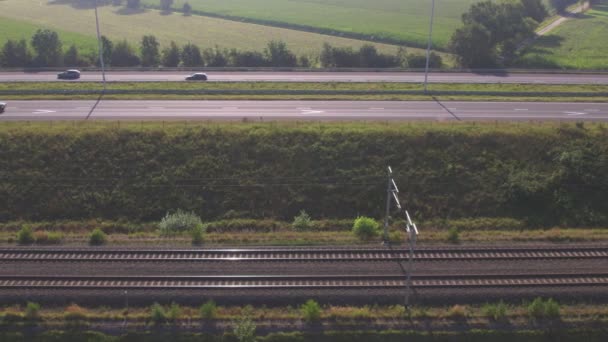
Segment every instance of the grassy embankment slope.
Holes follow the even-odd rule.
[[[351,46],[356,48],[368,42],[300,31],[199,16],[185,17],[178,13],[163,15],[157,10],[148,10],[127,14],[122,7],[106,6],[100,8],[101,32],[112,40],[125,38],[133,43],[139,44],[142,36],[153,33],[164,47],[172,40],[182,44],[192,42],[203,48],[218,46],[222,48],[236,48],[242,50],[264,50],[268,41],[280,39],[287,42],[289,48],[297,54],[318,54],[324,42],[337,46]],[[95,25],[94,12],[89,9],[79,9],[66,4],[52,4],[35,0],[0,0],[0,44],[8,38],[17,38],[30,35],[34,28],[47,28],[68,33],[76,33],[88,38],[85,44],[95,44]],[[372,43],[382,52],[395,53],[398,47],[392,45]],[[417,52],[414,48],[409,52]]]
[[[550,33],[538,39],[534,44],[529,47],[518,63],[529,67],[546,67],[566,69],[585,69],[608,70],[608,45],[607,41],[608,37],[608,0],[599,0],[599,2],[593,5],[592,9],[563,23]]]

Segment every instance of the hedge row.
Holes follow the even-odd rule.
[[[608,224],[608,132],[603,126],[565,125],[560,126],[446,125],[372,124],[200,125],[140,128],[139,124],[121,128],[24,126],[0,129],[0,220],[116,219],[158,221],[166,212],[180,209],[197,212],[205,221],[221,218],[229,211],[238,212],[240,217],[280,219],[290,221],[302,208],[315,218],[351,219],[359,215],[382,217],[386,192],[386,165],[392,165],[403,201],[419,220],[476,217],[510,217],[541,225],[599,226]]]

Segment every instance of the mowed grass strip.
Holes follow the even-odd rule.
[[[546,67],[566,69],[583,69],[608,70],[608,24],[608,0],[599,0],[599,3],[593,5],[592,9],[582,14],[568,20],[560,25],[549,34],[539,38],[533,45],[529,47],[518,63],[519,65],[529,67]]]
[[[317,55],[325,42],[338,47],[352,47],[356,49],[370,42],[273,27],[193,15],[186,17],[178,13],[164,15],[159,11],[150,9],[128,13],[123,7],[104,6],[99,9],[101,32],[112,40],[127,39],[138,47],[143,35],[154,34],[164,48],[173,40],[182,45],[190,41],[202,48],[211,48],[215,47],[262,51],[270,40],[281,40],[286,42],[290,50],[299,55]],[[46,28],[96,37],[94,10],[90,9],[80,9],[64,3],[53,3],[35,0],[0,0],[0,27],[4,27],[5,19],[10,17],[12,21],[27,23],[38,28]],[[399,47],[392,45],[373,43],[379,51],[386,53],[396,53]],[[0,32],[0,40],[7,34],[3,28]],[[407,51],[421,53],[422,50],[410,49]]]
[[[299,83],[279,82],[220,82],[198,83],[176,82],[117,82],[109,83],[108,90],[113,91],[129,90],[130,94],[115,94],[110,92],[103,97],[108,100],[144,100],[149,99],[172,100],[373,100],[396,101],[434,101],[432,96],[423,94],[423,85],[414,83],[317,83],[303,82]],[[441,100],[484,101],[575,102],[608,102],[608,85],[543,85],[521,84],[433,84],[428,88],[432,92],[452,91],[473,92],[469,94],[430,94]],[[0,91],[14,91],[23,93],[1,96],[7,100],[73,100],[96,99],[103,88],[100,83],[87,82],[71,83],[49,82],[16,82],[12,83],[0,83]],[[72,91],[91,91],[99,93],[88,94],[68,93]],[[46,91],[65,91],[67,94],[45,94]],[[542,93],[532,96],[523,94],[531,92]],[[565,93],[567,96],[555,96],[554,93]],[[418,93],[396,93],[401,91]],[[494,91],[498,94],[486,94]],[[291,90],[294,93],[284,93]]]
[[[433,101],[433,96],[442,100],[479,101],[593,102],[607,102],[608,85],[546,85],[524,84],[473,84],[445,83],[431,84],[429,88],[431,94],[423,95],[423,85],[416,83],[369,83],[335,82],[323,83],[297,82],[220,82],[198,83],[176,82],[117,82],[108,84],[109,93],[103,95],[106,100],[147,100],[151,99],[168,100],[340,100],[417,101]],[[103,88],[100,83],[88,82],[67,83],[53,82],[15,82],[13,83],[0,83],[0,92],[7,91],[3,97],[7,100],[80,100],[97,98]],[[469,94],[443,94],[439,92],[472,92]],[[57,94],[46,94],[47,91],[57,91]],[[125,94],[115,93],[121,91],[129,91]],[[80,93],[90,90],[92,94]]]

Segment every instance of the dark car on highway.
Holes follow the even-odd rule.
[[[0,115],[2,112],[3,114],[7,105],[5,102],[0,102]]]
[[[206,74],[204,73],[195,73],[191,75],[187,77],[186,76],[186,80],[191,81],[207,81],[208,78]]]
[[[80,71],[78,70],[72,69],[59,73],[57,76],[58,79],[79,79],[80,77]]]

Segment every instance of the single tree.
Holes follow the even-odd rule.
[[[62,44],[57,33],[47,29],[40,29],[33,35],[31,44],[36,53],[35,62],[36,65],[49,67],[62,65],[62,59],[63,55],[62,50]]]
[[[168,12],[170,11],[172,6],[174,2],[174,0],[160,0],[160,6],[163,11]]]
[[[79,53],[77,48],[75,45],[71,45],[65,53],[64,56],[64,64],[69,67],[70,66],[79,66],[81,61],[80,62]]]
[[[105,36],[101,36],[102,48],[103,50],[102,55],[104,60],[104,64],[107,65],[111,65],[112,63],[111,57],[112,57],[113,48],[113,44],[111,40],[110,40]]]
[[[183,4],[182,11],[184,15],[185,16],[190,16],[192,13],[192,9],[191,5],[187,2]]]
[[[188,43],[182,47],[181,59],[184,66],[188,67],[192,67],[203,66],[203,61],[200,50],[197,46],[191,43]]]
[[[163,66],[168,67],[175,67],[179,66],[180,60],[180,50],[176,43],[172,41],[171,40],[170,47],[164,49],[162,53],[162,57],[161,62]]]
[[[536,21],[540,23],[548,16],[548,12],[542,0],[521,0],[521,3],[524,9],[524,12],[526,16],[530,17]]]
[[[127,8],[132,9],[139,9],[141,5],[141,1],[139,0],[127,0]]]
[[[266,58],[270,66],[279,67],[295,67],[297,64],[297,58],[287,47],[286,43],[282,41],[273,41],[275,40],[269,42],[264,52]]]
[[[125,40],[118,42],[112,49],[111,61],[113,66],[121,67],[136,66],[140,65],[140,61],[139,57],[135,53],[133,47]]]
[[[155,36],[151,35],[147,35],[142,38],[140,49],[141,55],[141,62],[144,67],[158,66],[160,58],[159,49],[159,44]]]

